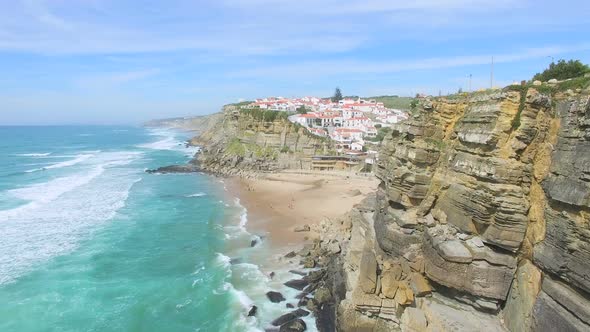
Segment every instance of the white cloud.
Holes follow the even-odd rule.
[[[44,1],[22,0],[0,5],[4,13],[0,23],[0,50],[30,52],[48,54],[102,54],[168,52],[189,50],[227,55],[278,55],[303,54],[311,52],[330,53],[348,52],[378,41],[411,38],[418,40],[435,36],[446,36],[496,32],[513,28],[526,29],[528,17],[534,16],[537,21],[538,11],[549,8],[541,3],[528,0],[423,0],[408,1],[386,0],[303,0],[293,1],[271,0],[237,0],[188,2],[176,1],[139,6],[136,2],[120,1]],[[556,12],[551,19],[551,25],[569,24],[585,17],[581,14],[588,5],[578,4],[579,11],[564,13]],[[442,30],[453,27],[453,31]],[[481,22],[488,22],[482,28]]]
[[[237,71],[228,74],[233,77],[298,77],[302,76],[311,77],[352,74],[379,74],[421,70],[438,69],[478,65],[491,64],[493,55],[495,63],[507,63],[536,58],[540,58],[573,52],[590,50],[590,42],[576,45],[564,46],[553,46],[525,49],[512,53],[477,55],[461,55],[449,57],[445,57],[387,61],[366,61],[352,60],[316,61],[270,66],[264,66]]]

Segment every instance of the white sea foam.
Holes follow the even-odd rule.
[[[94,154],[79,154],[73,159],[61,162],[40,168],[24,171],[28,173],[44,170],[51,169],[55,169],[67,167],[75,165],[83,162],[94,156]]]
[[[29,157],[43,157],[48,156],[52,153],[49,152],[47,153],[32,153],[16,154],[16,156]]]
[[[177,134],[176,132],[164,129],[151,129],[149,135],[152,136],[158,136],[163,138],[154,142],[138,145],[138,147],[146,149],[161,150],[169,150],[182,152],[189,157],[192,157],[196,153],[200,151],[200,147],[192,147],[194,146],[187,147],[185,141],[182,141],[177,138]]]
[[[240,216],[240,218],[239,227],[246,231],[245,227],[248,221],[248,215],[247,210],[242,204],[241,206],[240,199],[236,197],[235,202],[236,206],[242,209]]]
[[[140,180],[141,171],[128,167],[121,167],[138,158],[139,154],[127,152],[119,153],[102,153],[92,159],[93,163],[86,165],[85,169],[69,175],[44,182],[4,192],[3,193],[29,202],[18,207],[0,211],[0,285],[14,280],[34,266],[55,256],[66,253],[76,248],[80,240],[89,234],[97,226],[115,216],[118,210],[125,206],[125,202],[134,183]]]
[[[188,198],[201,197],[206,196],[207,194],[203,192],[198,192],[200,193],[191,194],[184,196]]]
[[[223,267],[227,269],[229,269],[231,265],[231,258],[228,256],[221,253],[217,253],[216,260],[217,263]],[[231,270],[230,271],[231,273]]]

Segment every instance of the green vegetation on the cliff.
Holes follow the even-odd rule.
[[[590,67],[578,60],[572,60],[566,61],[562,59],[557,62],[558,63],[552,62],[549,67],[542,72],[536,74],[532,80],[547,81],[551,79],[563,80],[577,77],[582,76],[590,71]]]
[[[385,96],[380,96],[368,97],[364,99],[374,100],[378,102],[383,102],[384,106],[387,108],[400,109],[407,110],[411,109],[411,104],[414,98],[410,97],[402,97],[395,95],[389,96],[383,95]]]
[[[282,119],[285,120],[289,117],[289,113],[282,111],[265,110],[258,108],[240,108],[240,113],[250,116],[256,120],[261,120],[269,122],[273,122],[273,121]]]

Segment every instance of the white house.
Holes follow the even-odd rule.
[[[343,108],[342,111],[342,118],[346,120],[347,119],[353,118],[356,117],[361,117],[363,116],[363,112],[358,110],[356,110],[349,108]]]
[[[355,117],[344,120],[343,125],[344,127],[359,128],[372,124],[371,120],[367,117],[362,116],[364,117]]]
[[[361,151],[363,150],[364,142],[358,141],[360,142],[354,142],[350,144],[350,149],[354,151]]]
[[[353,128],[338,128],[334,129],[331,136],[333,140],[343,143],[348,142],[350,142],[362,140],[363,135],[363,131],[359,129]]]

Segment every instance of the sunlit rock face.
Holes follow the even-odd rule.
[[[504,316],[503,325],[511,331],[533,330],[550,330],[559,326],[566,326],[574,330],[590,329],[586,308],[590,307],[590,112],[589,92],[547,95],[536,90],[517,87],[470,95],[454,99],[445,98],[423,99],[408,121],[395,125],[391,135],[384,140],[376,170],[377,177],[382,181],[377,194],[373,224],[375,237],[373,251],[379,260],[412,263],[418,258],[422,267],[411,271],[421,275],[442,295],[499,318]],[[391,276],[378,265],[377,280],[390,280]],[[414,304],[432,303],[417,298]],[[423,312],[430,312],[432,308],[422,307]]]

